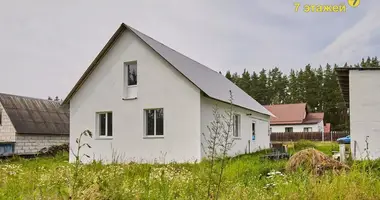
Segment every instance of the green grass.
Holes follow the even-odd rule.
[[[322,176],[318,177],[300,171],[296,173],[286,173],[284,169],[287,161],[264,161],[259,158],[265,152],[261,152],[229,159],[225,170],[220,199],[363,199],[380,199],[380,161],[354,162],[350,171],[337,174],[329,172]],[[120,165],[122,164],[103,165],[99,162],[80,166],[77,192],[77,199],[188,199],[207,199],[207,178],[206,161],[198,164],[169,164],[165,165],[133,164]],[[17,158],[0,162],[0,199],[68,199],[70,192],[74,167],[67,162],[68,155],[64,154],[51,158],[44,158],[28,159]],[[330,151],[336,145],[331,143],[321,144],[317,143],[316,148],[326,152]],[[268,172],[278,172],[268,176]]]

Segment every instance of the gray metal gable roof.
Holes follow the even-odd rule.
[[[199,63],[172,49],[133,28],[123,23],[110,39],[85,72],[68,95],[63,102],[63,104],[68,104],[71,98],[96,67],[99,62],[113,45],[115,44],[117,40],[124,31],[128,29],[138,36],[142,40],[190,81],[211,98],[228,103],[229,101],[230,95],[229,91],[231,90],[233,95],[233,103],[238,106],[267,115],[274,116],[254,99],[222,75]]]
[[[147,44],[152,48],[168,62],[179,71],[200,89],[210,97],[224,102],[229,102],[230,95],[229,91],[232,91],[233,98],[233,102],[235,105],[243,107],[253,111],[268,115],[272,115],[269,111],[241,89],[221,74],[199,63],[176,51],[168,47],[146,35],[133,28],[129,26],[127,27],[132,31]]]

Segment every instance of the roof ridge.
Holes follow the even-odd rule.
[[[2,95],[11,96],[23,98],[38,100],[47,101],[59,104],[61,104],[57,101],[51,100],[39,98],[27,96],[19,95],[4,93],[0,93],[0,97]]]

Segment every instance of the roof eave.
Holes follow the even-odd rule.
[[[249,111],[265,115],[275,117],[272,113],[268,111],[268,113],[258,112],[260,111],[253,110],[249,108],[235,104],[231,103],[235,106],[243,109],[249,110]],[[228,104],[230,104],[230,102],[225,101],[218,99],[212,97],[208,95],[204,92],[203,91],[201,92],[205,95],[204,96],[213,100]]]

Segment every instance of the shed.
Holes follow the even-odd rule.
[[[55,145],[59,145],[64,143],[68,143],[69,137],[69,110],[63,107],[61,107],[59,102],[50,100],[40,99],[9,94],[0,93],[0,155],[19,154],[17,155],[30,154],[34,154],[43,148]]]

